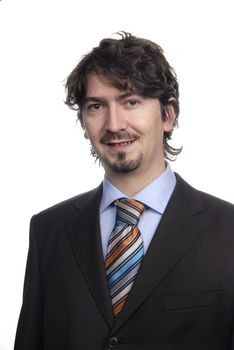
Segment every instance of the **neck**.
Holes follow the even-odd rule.
[[[139,169],[126,173],[122,173],[106,172],[106,176],[109,181],[123,193],[130,197],[134,196],[137,193],[162,174],[165,170],[165,162],[163,159],[163,162],[150,172],[143,173],[139,171]]]

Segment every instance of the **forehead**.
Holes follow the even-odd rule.
[[[118,85],[120,85],[118,87],[107,77],[103,75],[98,75],[95,73],[89,73],[86,78],[85,97],[92,97],[100,94],[103,95],[107,94],[110,95],[131,93],[131,94],[135,92],[133,88],[131,87],[129,82],[126,80],[127,81],[122,80]]]

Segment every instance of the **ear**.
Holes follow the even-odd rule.
[[[172,103],[169,103],[176,100],[174,97],[170,97],[168,100],[168,104],[165,109],[166,119],[165,117],[164,124],[164,131],[167,132],[171,132],[173,129],[176,117],[176,114]]]

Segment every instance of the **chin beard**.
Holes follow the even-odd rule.
[[[125,174],[133,171],[139,168],[142,162],[143,158],[143,154],[141,152],[136,160],[126,160],[126,155],[124,152],[120,152],[119,154],[118,152],[118,158],[116,162],[115,163],[111,163],[104,161],[103,162],[104,166],[116,173],[121,173]]]
[[[131,172],[139,168],[142,162],[143,158],[143,153],[140,153],[137,159],[133,160],[126,160],[126,153],[124,152],[119,152],[117,156],[118,158],[116,162],[115,163],[111,163],[105,160],[100,158],[92,146],[91,147],[91,155],[95,158],[95,162],[99,160],[99,165],[102,165],[103,167],[108,169],[116,173],[121,173],[125,174],[129,172]]]

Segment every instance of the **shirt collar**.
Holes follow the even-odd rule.
[[[170,163],[166,163],[167,167],[163,173],[135,195],[133,198],[142,202],[154,210],[161,214],[163,214],[169,200],[174,189],[176,182],[176,178],[169,164]],[[101,202],[100,207],[100,213],[101,213],[118,198],[129,197],[120,191],[104,177],[103,186],[103,193]]]

